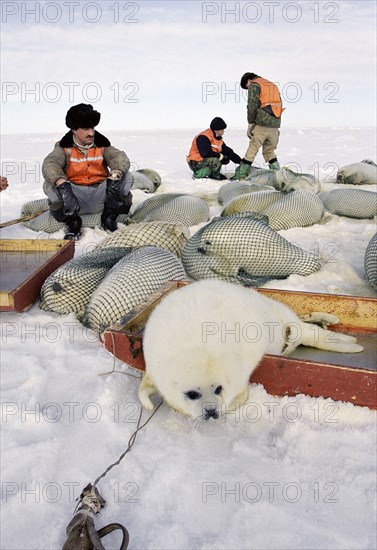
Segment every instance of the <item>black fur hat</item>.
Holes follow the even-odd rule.
[[[81,103],[70,108],[67,112],[65,122],[67,127],[71,129],[76,130],[79,128],[93,128],[98,125],[101,117],[101,114],[97,111],[93,109],[92,105],[88,104]]]
[[[246,89],[247,89],[247,87],[246,85],[248,81],[248,80],[252,79],[251,80],[255,79],[258,75],[254,74],[256,73],[246,72],[242,77],[240,83],[241,88]]]
[[[214,131],[216,130],[220,130],[228,128],[225,122],[222,118],[218,117],[216,117],[211,121],[210,125],[210,129]]]

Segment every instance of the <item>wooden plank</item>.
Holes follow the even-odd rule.
[[[58,251],[69,246],[69,241],[65,240],[51,239],[0,239],[0,254],[6,254],[19,253],[23,251],[34,251],[40,254],[47,251]]]
[[[0,292],[0,311],[9,310],[13,308],[14,304],[13,296],[9,293],[5,292]]]
[[[272,289],[256,289],[261,293],[286,304],[294,310],[299,315],[303,315],[315,311],[322,311],[339,316],[343,330],[357,331],[357,329],[377,331],[377,299],[361,297],[328,294],[278,290]]]
[[[369,370],[350,368],[320,363],[313,361],[292,360],[291,358],[271,355],[266,355],[250,378],[250,383],[261,383],[268,393],[276,396],[304,394],[314,397],[332,398],[333,400],[348,401],[360,406],[364,406],[377,410],[377,372]]]
[[[2,263],[2,288],[0,294],[0,310],[21,312],[29,308],[37,298],[43,283],[50,274],[63,264],[72,258],[74,254],[75,245],[74,241],[49,239],[45,240],[23,240],[7,239],[0,241],[0,252]],[[20,272],[19,277],[17,273],[18,267]],[[7,264],[9,268],[7,278]]]

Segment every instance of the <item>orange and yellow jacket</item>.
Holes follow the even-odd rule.
[[[107,138],[95,130],[93,146],[84,151],[76,146],[73,140],[73,134],[70,130],[60,141],[56,143],[54,149],[44,160],[42,166],[42,173],[46,181],[54,185],[59,178],[64,178],[77,185],[89,186],[100,182],[106,179],[112,170],[119,170],[123,175],[130,167],[130,162],[125,152],[119,150],[112,146]]]
[[[218,139],[210,128],[209,128],[196,135],[193,139],[189,153],[186,158],[187,162],[194,161],[199,162],[206,158],[216,157],[219,158],[221,153],[232,161],[237,164],[241,163],[241,158],[229,147],[225,143],[222,139]]]
[[[273,83],[264,78],[258,76],[254,79],[248,89],[248,102],[247,107],[249,124],[255,124],[267,127],[280,127],[281,123],[281,115],[284,110],[279,90],[277,86]]]

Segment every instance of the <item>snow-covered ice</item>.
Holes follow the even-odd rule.
[[[139,434],[131,453],[99,483],[107,505],[96,518],[97,527],[116,521],[124,524],[130,532],[130,549],[376,549],[376,412],[347,403],[303,396],[277,398],[267,394],[261,385],[251,385],[248,404],[225,422],[209,423],[195,430],[190,420],[163,406]],[[8,550],[48,550],[61,548],[65,540],[65,528],[70,520],[80,491],[122,453],[136,425],[140,409],[137,396],[138,379],[119,373],[101,376],[113,368],[113,360],[91,331],[82,328],[73,314],[61,316],[41,311],[37,304],[23,314],[5,313],[1,315],[2,340],[1,353],[2,418],[1,423],[2,479],[1,548]],[[279,233],[307,250],[317,251],[328,260],[324,268],[308,277],[293,275],[286,280],[269,282],[266,287],[377,297],[377,293],[366,281],[363,264],[365,248],[376,230],[375,220],[354,220],[329,214],[323,223],[307,228],[294,228]],[[283,127],[278,151],[280,163],[320,176],[323,191],[338,187],[335,183],[336,167],[376,156],[375,128],[311,128],[291,129]],[[184,159],[196,130],[112,132],[99,128],[116,146],[126,151],[135,168],[154,168],[164,179],[159,192],[177,191],[197,194],[209,200],[212,217],[222,211],[215,198],[221,182],[193,180]],[[23,202],[43,197],[40,165],[60,135],[3,135],[2,164],[9,172],[9,189],[1,194],[1,222],[18,216]],[[19,224],[2,229],[2,238],[62,238],[63,231],[51,236],[32,232]],[[227,129],[224,140],[242,156],[246,147],[245,129]],[[106,236],[98,229],[85,229],[83,238],[77,245],[75,254],[82,254]],[[103,540],[106,548],[119,548],[119,535],[114,534]],[[148,197],[138,190],[134,194],[135,204]],[[136,374],[116,360],[116,370]],[[357,187],[376,191],[374,184]]]

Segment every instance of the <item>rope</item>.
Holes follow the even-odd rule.
[[[127,447],[116,462],[107,467],[105,471],[98,477],[93,484],[88,484],[84,489],[75,510],[73,518],[67,528],[67,532],[68,538],[62,550],[75,550],[78,548],[87,549],[92,548],[98,550],[106,550],[99,539],[116,530],[121,530],[123,535],[120,550],[126,550],[129,542],[129,534],[127,529],[123,525],[116,523],[110,524],[96,532],[94,521],[94,516],[99,512],[106,502],[100,494],[96,486],[102,478],[104,478],[113,467],[119,464],[134,445],[138,432],[148,424],[163,402],[162,399],[156,408],[142,425],[141,422],[143,409],[141,407],[136,429],[132,434],[128,442]],[[117,372],[115,369],[115,342],[112,334],[113,342],[114,362],[112,372]]]
[[[135,442],[138,432],[149,423],[152,418],[163,403],[162,399],[156,408],[142,425],[140,425],[142,414],[142,408],[141,408],[137,426],[136,430],[134,431],[129,440],[128,445],[125,451],[120,455],[119,459],[108,467],[106,469],[95,481],[92,486],[95,487],[101,479],[107,475],[107,474],[114,466],[119,465],[125,456],[132,448]]]
[[[117,373],[123,374],[141,380],[142,378],[142,374],[138,375],[133,374],[119,370],[116,370],[115,366],[116,364],[115,345],[115,341],[113,332],[109,331],[110,337],[111,335],[112,344],[113,366],[111,371],[107,371],[103,373],[101,373],[97,376],[106,376],[110,374]]]

